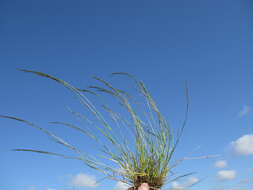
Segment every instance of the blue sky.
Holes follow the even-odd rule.
[[[59,77],[81,87],[86,87],[94,81],[90,78],[95,75],[111,80],[110,73],[120,71],[132,73],[145,82],[172,127],[177,127],[181,124],[185,107],[184,90],[184,81],[188,80],[190,91],[190,108],[189,121],[180,145],[175,155],[175,159],[187,156],[196,156],[214,154],[220,154],[219,158],[186,161],[175,170],[179,173],[196,172],[191,178],[173,183],[174,188],[182,188],[199,179],[204,180],[192,187],[193,190],[251,190],[253,185],[252,147],[253,121],[253,87],[253,62],[253,3],[248,0],[237,1],[233,0],[213,1],[188,0],[172,1],[167,0],[155,1],[148,0],[142,1],[110,1],[57,1],[23,1],[1,0],[0,5],[0,79],[1,83],[0,104],[0,114],[4,114],[18,116],[48,127],[48,121],[65,120],[69,121],[73,119],[66,110],[66,105],[78,109],[78,103],[72,95],[54,82],[15,70],[19,68],[30,69],[45,72]],[[11,152],[12,148],[40,148],[46,150],[65,152],[62,147],[54,143],[40,132],[16,122],[0,119],[0,152],[1,179],[0,190],[62,190],[73,185],[74,180],[84,179],[90,187],[84,187],[76,189],[113,189],[116,183],[106,179],[99,186],[93,187],[94,180],[100,179],[101,175],[96,173],[77,161],[23,152]],[[87,147],[88,141],[71,130],[52,128],[60,135],[71,139],[77,144],[94,153],[95,148]],[[117,86],[131,88],[128,82],[112,79]]]

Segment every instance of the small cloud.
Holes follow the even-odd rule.
[[[241,190],[241,188],[236,186],[228,186],[226,187],[220,187],[212,188],[212,190]]]
[[[236,178],[236,171],[234,170],[222,170],[218,172],[218,175],[217,175],[220,180],[232,180]]]
[[[28,190],[36,190],[37,189],[34,185],[30,185],[29,187],[28,185]]]
[[[98,186],[96,185],[98,185],[95,177],[93,176],[88,175],[83,173],[80,173],[73,177],[71,182],[74,187],[87,187],[94,188]]]
[[[238,116],[241,117],[245,116],[246,115],[251,112],[252,112],[252,107],[247,105],[244,105],[242,109],[239,111]]]
[[[227,190],[241,190],[241,187],[231,187]]]
[[[55,190],[57,189],[51,188],[46,189],[49,190]]]
[[[177,181],[173,181],[175,182],[172,182],[172,190],[183,190],[184,188],[184,187],[181,183],[180,185]]]
[[[220,161],[216,161],[214,165],[216,168],[223,168],[227,167],[227,161],[225,160],[218,160]]]
[[[191,186],[199,182],[199,179],[195,177],[191,177],[188,179],[187,186]]]
[[[246,135],[245,135],[241,137],[235,141],[234,141],[231,143],[233,151],[238,154],[241,155],[253,155],[253,134],[248,134]]]
[[[251,183],[253,183],[253,178],[248,178],[247,179],[243,179],[239,182],[242,184]]]
[[[128,184],[121,182],[117,182],[114,188],[114,190],[125,190],[129,188],[130,186]]]
[[[184,183],[180,183],[176,181],[172,182],[172,190],[183,190],[188,188],[199,182],[199,179],[195,177],[191,177]]]

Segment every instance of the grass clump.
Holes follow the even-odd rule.
[[[188,110],[188,100],[187,87],[186,90],[187,104],[184,122],[177,134],[173,134],[172,130],[167,122],[162,115],[148,90],[143,82],[138,80],[128,73],[113,73],[113,75],[123,75],[132,79],[145,104],[141,109],[137,108],[139,104],[135,102],[134,98],[127,92],[115,87],[110,83],[98,77],[93,77],[100,85],[94,85],[89,87],[89,89],[83,89],[77,88],[65,81],[45,73],[34,71],[21,69],[21,71],[28,73],[32,73],[52,80],[62,85],[76,95],[81,105],[85,107],[97,121],[94,124],[81,113],[71,111],[74,115],[86,120],[87,124],[91,124],[94,128],[84,127],[80,127],[70,123],[62,122],[51,122],[51,124],[58,125],[62,125],[78,131],[96,142],[101,153],[100,155],[90,155],[78,149],[78,148],[52,132],[29,121],[20,118],[9,116],[0,116],[6,118],[22,122],[41,131],[52,138],[53,140],[74,152],[76,156],[68,156],[64,154],[41,150],[27,149],[14,149],[17,151],[26,151],[39,153],[58,156],[67,158],[80,160],[89,167],[101,172],[107,177],[111,179],[123,182],[131,186],[131,189],[136,189],[143,183],[148,183],[151,190],[155,190],[160,189],[169,179],[169,175],[173,167],[171,160],[180,139],[187,120]],[[108,94],[121,105],[128,114],[128,117],[122,117],[120,112],[116,112],[108,106],[103,105],[103,110],[107,112],[113,122],[108,121],[104,116],[103,112],[98,109],[87,97],[86,92],[95,95],[102,93]],[[127,135],[119,135],[119,133],[115,133],[115,130],[128,131]]]

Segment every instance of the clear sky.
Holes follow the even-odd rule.
[[[24,118],[51,129],[60,135],[72,140],[82,148],[94,153],[95,147],[91,147],[86,139],[69,129],[54,128],[46,123],[53,121],[73,121],[72,117],[66,110],[66,106],[78,108],[78,103],[70,93],[52,81],[15,70],[19,68],[30,69],[45,72],[59,77],[81,87],[86,87],[93,82],[90,78],[95,75],[111,80],[110,73],[120,71],[132,73],[145,82],[172,127],[177,127],[182,123],[185,105],[184,92],[184,81],[188,80],[190,91],[190,111],[188,124],[174,159],[178,159],[184,156],[197,156],[213,154],[220,154],[219,158],[186,161],[174,171],[182,174],[193,171],[197,173],[191,177],[173,183],[174,190],[180,190],[199,180],[203,180],[190,189],[195,190],[251,190],[253,186],[253,98],[253,3],[249,0],[214,0],[210,1],[196,0],[134,0],[103,0],[82,1],[50,0],[38,1],[26,0],[20,1],[0,0],[0,82],[1,86],[0,101],[0,114],[11,115]],[[12,120],[0,119],[0,190],[63,190],[74,185],[82,186],[76,190],[92,189],[96,190],[115,189],[115,182],[107,180],[95,187],[94,182],[102,176],[77,161],[23,152],[11,152],[12,148],[36,148],[51,151],[65,152],[64,148],[56,144],[40,132]],[[131,88],[126,81],[112,79],[117,86]],[[84,179],[83,185],[77,179]]]

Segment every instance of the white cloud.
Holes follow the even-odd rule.
[[[223,168],[227,167],[227,161],[225,160],[218,160],[220,161],[216,161],[214,165],[216,168]]]
[[[248,134],[246,135],[245,135],[241,137],[235,141],[234,140],[231,144],[233,149],[237,154],[242,155],[253,155],[253,134]]]
[[[28,188],[28,190],[36,190],[37,189],[34,185],[30,185]]]
[[[245,116],[246,115],[251,112],[252,112],[252,107],[247,105],[244,105],[242,109],[239,111],[238,116],[241,117]]]
[[[246,178],[248,179],[243,179],[239,182],[243,184],[246,183],[252,183],[253,182],[253,178]]]
[[[97,187],[97,182],[95,177],[93,176],[88,175],[83,173],[80,173],[73,177],[71,182],[73,186],[74,185],[76,187],[88,187],[93,188]]]
[[[234,170],[222,170],[218,172],[218,175],[217,175],[220,180],[232,180],[236,178],[236,171]]]
[[[241,190],[241,188],[240,187],[232,186],[229,186],[225,187],[221,187],[213,188],[210,190]]]
[[[191,177],[184,183],[180,183],[176,181],[172,182],[172,190],[182,190],[186,189],[199,182],[199,179],[195,177]]]
[[[241,190],[241,187],[231,187],[227,190]]]
[[[53,188],[49,188],[46,190],[56,190]]]
[[[188,179],[187,186],[191,186],[200,181],[199,180],[199,179],[195,177],[191,177]]]
[[[181,183],[180,185],[177,181],[173,181],[175,182],[172,182],[172,190],[183,190],[184,188],[184,187]]]
[[[122,182],[117,182],[114,188],[114,190],[127,190],[130,186],[129,185]]]

